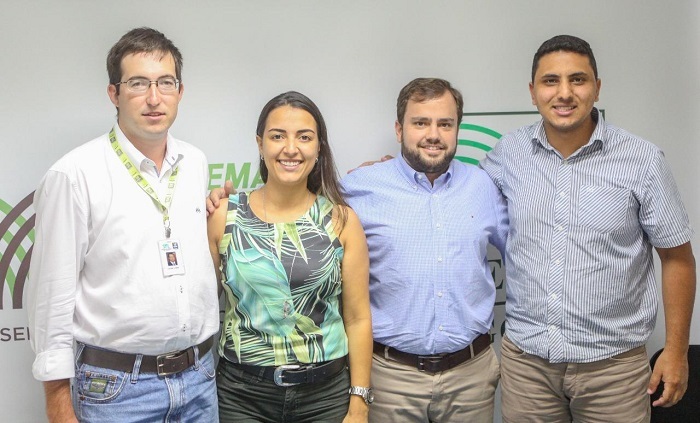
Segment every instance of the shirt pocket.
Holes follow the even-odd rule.
[[[589,228],[601,232],[613,232],[622,228],[626,225],[630,211],[630,203],[631,191],[627,189],[592,185],[584,185],[580,190],[578,196],[578,224],[583,227]]]

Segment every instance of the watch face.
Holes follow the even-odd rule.
[[[372,404],[374,400],[374,396],[373,389],[372,388],[368,389],[368,390],[366,399],[368,403]]]

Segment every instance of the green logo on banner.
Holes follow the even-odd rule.
[[[16,309],[22,309],[23,293],[30,262],[32,245],[34,241],[34,227],[35,215],[25,216],[31,212],[29,209],[33,200],[33,191],[23,199],[14,208],[0,198],[0,234],[2,241],[0,241],[0,275],[9,289],[11,308]],[[0,311],[7,300],[3,297],[6,291],[3,287],[0,291]]]
[[[458,146],[465,147],[468,149],[475,149],[479,154],[471,154],[467,156],[458,155],[454,156],[457,160],[475,165],[479,163],[481,157],[486,153],[492,149],[493,144],[501,138],[502,134],[496,131],[486,127],[470,123],[462,123],[459,128],[458,141]],[[478,135],[482,140],[485,136],[490,142],[479,141],[474,135]],[[466,151],[463,147],[462,151]]]
[[[254,169],[250,161],[242,163],[209,163],[209,189],[223,186],[226,180],[232,180],[235,190],[246,190],[251,189],[263,184],[263,182],[257,169],[257,162]]]

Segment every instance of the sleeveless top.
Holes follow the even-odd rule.
[[[226,297],[226,307],[219,347],[219,355],[234,363],[264,366],[277,366],[287,364],[324,362],[345,356],[348,352],[346,335],[341,314],[341,265],[343,249],[333,227],[332,217],[333,205],[326,197],[319,196],[308,211],[293,223],[265,223],[253,214],[245,192],[229,196],[225,232],[218,249],[222,259],[223,286]]]

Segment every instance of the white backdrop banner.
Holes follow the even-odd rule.
[[[631,0],[587,2],[585,7],[552,0],[534,0],[526,2],[464,0],[428,2],[417,0],[327,2],[319,0],[279,1],[213,1],[159,0],[144,2],[1,0],[0,5],[0,251],[0,375],[0,408],[3,422],[45,422],[43,388],[31,376],[32,361],[24,289],[33,240],[34,213],[31,194],[50,165],[68,151],[110,129],[116,113],[107,96],[106,52],[129,29],[141,26],[156,27],[174,41],[184,55],[183,85],[185,92],[172,134],[201,148],[209,158],[211,187],[230,179],[239,190],[251,190],[261,183],[257,170],[257,150],[254,133],[259,110],[272,96],[293,89],[310,96],[321,108],[329,128],[331,145],[341,174],[363,162],[399,151],[394,134],[396,95],[407,82],[422,75],[448,79],[465,94],[465,113],[459,134],[458,159],[471,164],[481,159],[503,133],[539,119],[528,92],[532,57],[538,46],[553,35],[568,33],[587,39],[596,54],[602,86],[599,108],[606,109],[608,121],[652,141],[665,151],[693,223],[700,222],[699,179],[700,91],[700,5],[695,1],[644,3]],[[495,249],[489,257],[498,289],[493,335],[498,344],[503,329],[504,267]],[[656,330],[649,344],[650,353],[664,345],[663,313],[661,309]],[[700,321],[695,313],[691,341],[700,344]]]

